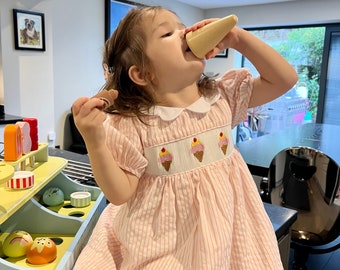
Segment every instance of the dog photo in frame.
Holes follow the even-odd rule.
[[[45,51],[45,37],[44,14],[36,12],[13,9],[14,31],[15,49],[20,50],[32,50]]]

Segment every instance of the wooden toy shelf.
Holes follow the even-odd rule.
[[[31,153],[26,154],[21,157],[16,161],[12,162],[8,162],[2,161],[0,163],[0,187],[4,184],[9,180],[10,180],[14,173],[14,171],[16,171],[20,169],[23,170],[31,170],[35,168],[35,166],[39,164],[48,160],[48,145],[46,144],[41,143],[39,146],[38,150],[34,151],[29,152]],[[27,166],[31,167],[27,169],[26,168]]]
[[[9,165],[12,166],[15,171],[19,170],[23,163],[30,162],[29,160],[34,158],[34,163],[29,166],[26,166],[26,170],[34,172],[34,185],[32,188],[19,190],[11,190],[7,188],[4,182],[0,188],[0,224],[2,223],[12,215],[40,190],[66,167],[67,163],[65,159],[54,157],[48,157],[47,145],[41,144],[38,150],[33,151],[29,154],[24,156],[15,162],[5,162]]]
[[[62,171],[67,165],[67,160],[60,157],[48,156],[48,148],[47,144],[40,144],[39,149],[24,156],[15,162],[2,162],[11,167],[15,170],[22,170],[23,166],[26,170],[34,172],[34,186],[28,189],[16,190],[11,190],[6,187],[6,181],[0,182],[0,253],[2,256],[0,259],[0,269],[35,269],[40,268],[47,269],[72,269],[73,265],[81,250],[87,241],[102,211],[106,206],[106,200],[103,194],[99,188],[85,185],[76,182],[67,177]],[[57,258],[53,262],[43,265],[32,265],[28,263],[25,256],[17,258],[11,258],[5,257],[2,253],[2,243],[8,234],[16,230],[24,230],[31,234],[33,238],[40,236],[50,237],[57,243]],[[41,203],[41,198],[45,190],[50,187],[58,187],[64,192],[65,200],[63,204],[55,207],[47,207]],[[91,202],[89,206],[80,208],[75,208],[70,205],[70,194],[76,191],[87,191],[91,193]],[[5,166],[1,165],[0,171]]]

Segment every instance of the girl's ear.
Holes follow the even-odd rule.
[[[129,69],[128,73],[131,80],[138,85],[145,86],[148,84],[144,77],[143,77],[141,72],[139,68],[135,65],[132,65]]]

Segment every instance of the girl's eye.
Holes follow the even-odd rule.
[[[172,35],[172,32],[169,32],[163,35],[161,36],[164,37],[168,37]]]

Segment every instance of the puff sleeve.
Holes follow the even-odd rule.
[[[247,112],[248,106],[253,89],[254,79],[251,75],[250,71],[244,67],[240,69],[232,69],[225,73],[222,77],[217,80],[217,84],[220,91],[222,97],[226,99],[229,105],[232,115],[232,128],[239,124],[241,122],[247,120]]]
[[[135,175],[139,178],[142,176],[148,163],[146,159],[143,154],[143,147],[139,135],[137,127],[135,126],[133,118],[128,117],[124,118],[118,115],[109,115],[105,121],[104,125],[106,132],[106,144],[110,150],[115,160],[122,169],[127,171]]]

